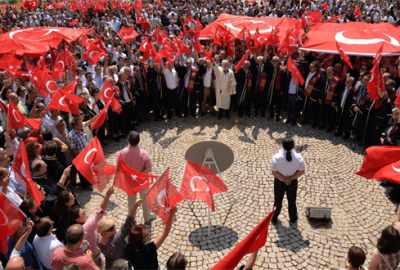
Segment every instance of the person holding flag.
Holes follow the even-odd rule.
[[[135,170],[144,174],[148,174],[150,172],[152,167],[152,163],[148,153],[144,150],[139,147],[140,137],[139,133],[135,131],[131,131],[128,136],[129,146],[121,151],[118,156],[118,161],[122,158],[126,164],[126,165]],[[156,220],[156,216],[150,214],[150,209],[145,199],[142,204],[143,210],[143,214],[144,220],[146,225],[150,225],[152,221]],[[128,197],[128,212],[130,212],[133,207],[135,203],[137,198],[137,194],[132,195]],[[148,188],[146,188],[139,191],[141,197],[147,192]]]
[[[157,251],[161,246],[166,239],[169,234],[170,233],[177,209],[175,205],[171,210],[171,213],[166,224],[162,233],[152,241],[150,243],[150,234],[147,229],[145,225],[137,225],[133,226],[128,235],[128,242],[127,246],[125,250],[125,254],[129,261],[131,265],[133,265],[134,269],[148,269],[155,270],[160,269],[158,262],[157,255]]]

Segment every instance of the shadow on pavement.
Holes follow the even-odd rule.
[[[297,225],[291,225],[287,227],[283,226],[282,222],[277,221],[279,222],[274,226],[277,232],[279,239],[275,241],[275,245],[280,248],[286,249],[291,251],[295,253],[299,251],[304,248],[306,248],[310,245],[310,241],[304,239]]]
[[[223,250],[232,247],[237,242],[238,236],[236,232],[230,228],[223,226],[210,226],[210,236],[208,236],[208,226],[203,227],[199,228],[189,234],[189,242],[194,246],[202,250],[206,250],[215,251]]]

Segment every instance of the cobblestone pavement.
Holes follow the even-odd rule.
[[[179,190],[184,167],[184,154],[191,145],[202,140],[209,139],[218,140],[230,146],[235,154],[234,164],[221,175],[228,187],[233,206],[227,218],[227,214],[231,206],[228,193],[214,195],[216,211],[211,213],[211,237],[207,237],[207,204],[198,200],[192,205],[198,221],[190,209],[187,200],[178,204],[177,219],[168,238],[158,252],[159,264],[164,267],[169,256],[178,251],[184,253],[189,262],[189,269],[209,269],[219,261],[261,221],[273,209],[273,177],[269,169],[272,157],[281,147],[281,141],[287,134],[294,137],[297,151],[304,157],[307,167],[305,175],[299,179],[297,203],[299,215],[298,227],[289,227],[286,198],[277,226],[270,225],[268,239],[258,256],[255,269],[337,269],[345,267],[348,248],[353,245],[361,246],[367,253],[367,264],[376,245],[378,236],[383,228],[394,223],[395,217],[395,205],[386,198],[384,188],[380,186],[378,181],[367,180],[352,173],[360,169],[363,158],[363,150],[353,143],[333,136],[333,134],[306,126],[291,126],[261,118],[234,118],[220,120],[207,116],[200,119],[189,118],[181,120],[175,117],[168,122],[149,122],[142,124],[139,128],[141,135],[140,147],[148,151],[153,163],[153,174],[161,175],[166,168],[170,166],[170,179]],[[111,198],[108,215],[115,219],[119,229],[127,214],[127,201],[125,193],[118,189]],[[308,206],[323,206],[332,207],[332,222],[328,224],[322,223],[318,224],[309,222],[305,216],[304,208]],[[93,213],[99,204],[106,190],[101,195],[97,192],[79,192],[77,199],[87,209],[88,213]],[[126,140],[110,143],[104,150],[108,162],[115,165],[118,152],[128,145]],[[152,237],[157,236],[163,229],[162,221],[158,218],[152,224]],[[143,224],[141,209],[136,220]],[[247,256],[240,262],[245,263]]]

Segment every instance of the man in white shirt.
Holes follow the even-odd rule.
[[[180,108],[178,94],[177,94],[179,83],[179,77],[177,72],[174,67],[173,63],[169,62],[167,62],[167,69],[164,67],[164,63],[161,64],[162,70],[163,73],[165,78],[167,90],[167,115],[168,119],[172,119],[172,108],[174,107],[175,112],[179,118],[180,116]]]
[[[49,217],[44,217],[40,219],[38,224],[36,224],[36,230],[37,234],[33,241],[33,245],[40,261],[43,266],[47,269],[53,269],[50,262],[53,253],[55,249],[62,247],[63,249],[64,245],[56,238],[56,236],[52,234],[53,226],[53,222]]]

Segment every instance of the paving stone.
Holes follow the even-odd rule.
[[[207,229],[201,231],[199,221],[203,227],[208,225],[207,206],[204,202],[198,201],[190,204],[199,220],[193,215],[188,202],[181,202],[178,206],[177,220],[173,225],[170,235],[158,252],[159,261],[163,269],[169,257],[175,252],[183,252],[189,261],[189,269],[210,269],[227,254],[273,209],[274,200],[273,191],[273,177],[270,171],[271,157],[281,149],[281,140],[288,135],[293,137],[298,151],[303,157],[307,166],[306,173],[299,180],[297,203],[299,217],[298,226],[294,228],[289,226],[286,198],[279,218],[281,223],[276,226],[270,225],[268,238],[265,246],[260,251],[254,269],[344,269],[348,248],[353,245],[361,246],[367,253],[367,266],[381,230],[394,222],[395,206],[384,196],[385,188],[381,187],[378,181],[367,180],[354,174],[361,166],[364,155],[363,150],[352,143],[344,141],[325,131],[316,130],[308,126],[289,126],[262,118],[239,118],[233,117],[228,121],[219,121],[208,116],[200,119],[188,118],[157,122],[145,122],[139,126],[141,137],[140,147],[148,151],[153,163],[152,174],[160,175],[170,166],[170,181],[179,189],[182,175],[184,170],[185,152],[192,144],[206,139],[218,140],[228,145],[234,153],[235,158],[231,167],[221,175],[228,188],[229,193],[215,194],[214,199],[216,211],[211,213],[212,237],[207,237]],[[118,230],[122,225],[127,214],[127,196],[120,189],[115,189],[115,193],[111,197],[107,216],[115,219]],[[306,206],[323,206],[332,207],[332,223],[309,222],[303,213]],[[107,189],[101,193],[84,191],[77,192],[77,199],[91,216],[97,208]],[[111,142],[104,150],[108,162],[115,165],[119,151],[127,146],[127,141]],[[152,240],[161,233],[164,227],[158,217],[151,227]],[[137,223],[143,223],[142,209],[138,209]],[[241,263],[245,263],[249,256],[245,256]],[[234,203],[228,216],[227,214],[231,206],[230,202]]]

